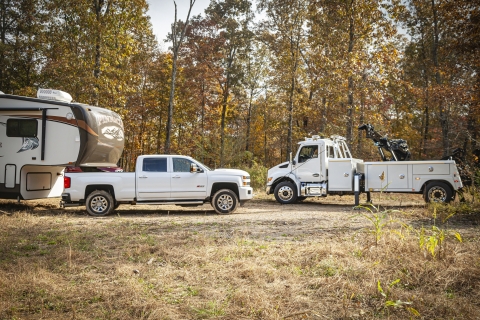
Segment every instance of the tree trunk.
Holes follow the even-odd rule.
[[[291,78],[291,86],[289,94],[288,115],[288,122],[287,143],[287,156],[288,158],[293,149],[292,135],[293,127],[293,114],[294,104],[293,100],[294,98],[295,84],[295,80],[294,73]]]
[[[450,151],[448,135],[449,135],[449,129],[448,112],[447,107],[443,101],[443,100],[437,93],[436,96],[439,102],[440,124],[441,124],[442,134],[443,156],[447,156]],[[432,53],[435,70],[435,75],[436,83],[439,89],[441,83],[441,77],[439,69],[438,55],[439,37],[438,22],[437,9],[435,4],[435,0],[431,0],[432,11],[433,15],[434,31],[434,41]]]
[[[353,138],[353,133],[354,111],[354,81],[352,76],[348,76],[348,94],[347,117],[347,121],[346,136],[347,144],[351,145]],[[353,7],[354,3],[354,0],[352,0],[350,6],[350,11],[351,9],[349,20],[349,33],[348,58],[353,51],[355,38],[354,37],[354,11]]]
[[[325,129],[326,117],[327,112],[326,107],[326,97],[322,97],[322,104],[321,117],[319,131],[322,134],[324,134]]]
[[[223,93],[222,105],[221,120],[221,139],[220,144],[221,142],[220,151],[220,167],[222,168],[224,165],[224,158],[225,130],[225,121],[227,108],[229,92],[229,85],[228,87],[230,75],[228,73],[225,88],[225,89]]]
[[[164,152],[166,154],[170,154],[171,150],[171,135],[173,115],[174,103],[175,84],[177,69],[177,60],[178,56],[177,54],[178,50],[174,50],[172,65],[172,69],[171,82],[169,98],[168,111],[167,115],[166,138]]]
[[[166,138],[164,150],[165,154],[171,154],[171,134],[173,117],[174,105],[175,82],[176,78],[177,68],[177,62],[179,50],[183,40],[189,20],[189,17],[193,6],[196,0],[190,0],[189,10],[187,16],[186,20],[180,35],[180,39],[177,39],[177,6],[174,0],[174,4],[175,8],[174,24],[172,28],[172,51],[173,53],[172,70],[168,110],[167,121],[166,134]]]
[[[250,142],[251,122],[252,109],[253,97],[253,89],[251,89],[250,95],[249,104],[247,112],[246,127],[247,125],[246,132],[246,147],[245,149],[248,153],[250,146],[249,142]]]

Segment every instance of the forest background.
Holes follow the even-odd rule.
[[[256,0],[213,0],[203,14],[191,17],[178,56],[170,149],[172,153],[190,155],[213,167],[269,167],[286,160],[289,153],[295,151],[296,142],[314,134],[328,136],[336,134],[345,136],[355,157],[367,160],[380,160],[375,146],[356,130],[358,125],[369,122],[382,134],[407,140],[414,160],[439,159],[457,148],[464,148],[471,159],[472,151],[479,148],[480,96],[480,0]],[[0,90],[9,94],[35,96],[38,88],[54,88],[68,92],[77,101],[113,110],[122,116],[125,129],[125,148],[120,164],[126,171],[133,170],[138,154],[164,153],[172,66],[172,52],[163,50],[153,34],[146,0],[0,0]]]

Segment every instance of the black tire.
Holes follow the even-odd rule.
[[[237,195],[232,190],[228,189],[221,189],[214,194],[211,204],[215,210],[219,214],[228,214],[233,213],[236,209],[239,203]]]
[[[86,205],[86,210],[89,215],[99,217],[108,215],[113,212],[115,205],[114,199],[110,193],[106,191],[102,190],[96,190],[92,192],[87,196]]]
[[[451,187],[447,183],[437,181],[433,181],[428,183],[424,191],[424,198],[425,202],[430,203],[428,202],[446,203],[451,202],[454,198],[454,193]]]
[[[295,186],[292,182],[288,181],[285,181],[280,183],[275,187],[274,194],[275,198],[279,203],[284,204],[288,204],[295,203],[297,200],[297,191]]]

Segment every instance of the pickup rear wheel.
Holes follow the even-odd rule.
[[[221,189],[214,194],[212,201],[212,205],[216,212],[220,214],[229,214],[235,211],[239,202],[236,193],[229,189]]]
[[[427,203],[430,202],[447,203],[453,200],[454,194],[450,186],[443,182],[435,181],[431,181],[433,182],[428,183],[424,191],[424,199]]]
[[[284,204],[288,204],[296,202],[297,198],[297,194],[295,185],[291,182],[289,181],[285,181],[280,183],[275,187],[274,193],[276,200],[280,203]]]
[[[105,216],[113,212],[115,205],[112,195],[108,192],[103,190],[96,190],[92,192],[87,196],[86,205],[86,209],[88,214],[92,216]]]

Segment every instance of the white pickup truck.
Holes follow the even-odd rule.
[[[135,172],[91,172],[65,173],[64,180],[64,189],[60,206],[64,207],[85,205],[88,213],[93,216],[104,216],[109,214],[121,204],[172,204],[182,206],[197,206],[209,202],[218,214],[228,214],[234,212],[238,206],[253,198],[253,190],[250,186],[250,177],[247,172],[235,169],[212,169],[188,156],[172,155],[144,155],[138,157]]]

